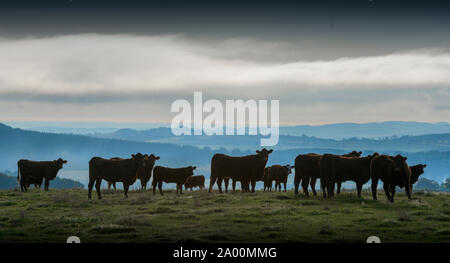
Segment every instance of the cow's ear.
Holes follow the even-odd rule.
[[[424,168],[428,165],[425,164],[423,164],[423,168]]]
[[[296,167],[295,166],[291,166],[292,169]]]
[[[259,153],[257,154],[262,153],[258,150],[256,150],[256,153]]]
[[[268,151],[269,154],[273,152],[273,149],[272,149]]]
[[[63,160],[63,163],[67,163],[67,160]]]
[[[159,160],[161,158],[158,156],[154,158],[156,159],[154,160]]]
[[[131,155],[133,159],[134,158],[137,156],[134,154]]]
[[[192,169],[195,170],[196,168],[196,166],[193,166]]]
[[[407,157],[403,157],[403,160],[406,161],[407,159]]]

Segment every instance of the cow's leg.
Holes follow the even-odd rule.
[[[294,189],[296,196],[299,192],[299,187],[301,182],[301,178],[299,174],[298,176],[297,173],[294,178]]]
[[[45,191],[48,191],[49,185],[49,181],[51,181],[47,178],[45,178]]]
[[[235,192],[236,188],[236,182],[238,182],[234,179],[232,179],[232,186],[233,194]]]
[[[129,184],[125,183],[123,183],[124,191],[125,198],[128,199],[128,196]]]
[[[312,190],[314,196],[317,196],[317,193],[315,187],[317,178],[311,178],[310,181],[311,190]]]
[[[226,193],[228,193],[228,187],[230,178],[229,177],[225,177],[227,178],[224,178],[225,190]]]
[[[387,198],[390,202],[391,199],[389,191],[389,183],[386,183],[386,181],[383,185],[383,187]]]
[[[329,183],[327,187],[328,189],[328,198],[330,198],[334,196],[334,190],[335,184],[336,183],[333,182]]]
[[[303,178],[302,183],[302,188],[305,195],[305,196],[309,196],[308,187],[309,182],[310,178],[307,178],[305,181],[305,178]]]
[[[252,180],[251,183],[252,189],[252,193],[254,193],[255,192],[256,180]]]
[[[361,198],[362,186],[362,185],[358,183],[356,186],[357,188],[357,194],[359,198]]]
[[[113,187],[115,192],[117,190],[116,186],[116,182],[113,182]]]
[[[182,185],[181,183],[179,187],[180,191],[180,196],[182,193]]]
[[[141,190],[144,190],[145,188],[145,180],[144,179],[140,179],[141,185]]]
[[[377,191],[378,179],[376,179],[372,178],[372,182],[371,187],[372,192],[373,200],[377,200]]]
[[[213,188],[215,181],[216,183],[217,178],[215,175],[214,177],[211,173],[210,180],[209,192],[211,192]]]
[[[288,191],[286,189],[287,182],[284,182],[284,192]]]
[[[25,187],[23,178],[21,178],[19,182],[20,183],[21,191],[22,192],[26,191],[25,190]]]
[[[163,196],[162,185],[162,181],[158,182],[158,188],[161,195],[162,196]]]
[[[152,182],[153,191],[153,195],[155,195],[155,193],[157,182],[154,178]]]
[[[95,184],[96,192],[97,190],[98,199],[102,199],[101,194],[100,187],[101,189],[101,184],[102,178],[101,180],[100,178],[96,180]]]
[[[219,193],[222,193],[222,180],[223,182],[224,178],[218,178],[217,183],[219,191]]]
[[[394,197],[396,189],[396,186],[394,184],[390,184],[390,186],[391,200],[390,200],[393,204],[394,200]]]
[[[409,183],[405,184],[405,191],[409,200],[413,199],[411,197],[412,189],[412,185],[408,182]]]
[[[337,182],[337,194],[340,194],[341,188],[341,186],[342,182]]]
[[[89,180],[88,189],[88,199],[91,200],[91,197],[92,189],[94,185],[95,180],[94,180],[90,178]]]
[[[110,191],[111,190],[111,186],[112,184],[111,183],[107,181],[107,190]]]

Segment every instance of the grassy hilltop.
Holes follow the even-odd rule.
[[[229,193],[225,194],[209,194],[205,191],[187,191],[181,196],[177,196],[174,191],[166,191],[164,196],[157,195],[153,196],[150,191],[132,191],[129,195],[129,200],[124,200],[122,192],[111,192],[103,191],[103,200],[97,200],[94,191],[92,201],[87,201],[87,190],[51,190],[47,192],[32,189],[28,194],[15,191],[0,191],[0,242],[64,242],[69,235],[78,235],[82,242],[175,242],[179,241],[216,242],[364,242],[368,236],[375,235],[380,237],[383,242],[450,242],[450,194],[440,193],[415,193],[412,201],[408,201],[404,193],[398,193],[394,204],[387,202],[383,192],[379,192],[379,201],[373,201],[369,192],[365,191],[362,199],[357,198],[355,192],[347,191],[331,200],[325,200],[321,197],[313,197],[295,196],[292,191],[278,193],[258,191],[254,194]]]

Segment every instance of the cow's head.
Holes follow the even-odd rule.
[[[138,154],[132,154],[132,159],[136,162],[138,167],[144,167],[146,166],[146,162],[144,161],[149,157],[146,155],[144,155],[140,153],[136,153]]]
[[[151,154],[147,156],[146,161],[146,166],[153,167],[155,163],[155,161],[160,159],[160,157],[158,156],[153,155],[155,154]]]
[[[67,160],[63,160],[62,158],[57,159],[59,160],[55,160],[53,161],[58,169],[62,169],[63,168],[63,164],[67,163]]]
[[[272,149],[270,150],[265,149],[267,148],[263,148],[261,151],[257,150],[256,151],[257,154],[265,160],[263,161],[267,161],[268,159],[269,153],[270,155],[273,151]]]
[[[410,167],[411,171],[411,184],[413,184],[417,182],[419,178],[419,176],[423,174],[424,172],[424,168],[428,165],[424,164],[419,164]]]
[[[291,174],[293,168],[295,168],[295,166],[287,165],[285,165],[284,168],[286,169],[287,173],[287,175]]]
[[[186,169],[188,173],[189,176],[192,176],[194,173],[195,168],[196,170],[196,166],[190,166],[186,167]]]
[[[347,154],[344,154],[344,156],[349,157],[360,157],[362,153],[361,151],[357,152],[358,151],[353,151]]]

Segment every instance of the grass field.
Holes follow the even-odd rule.
[[[179,241],[206,242],[364,242],[368,236],[375,235],[380,237],[383,242],[450,242],[450,195],[442,193],[415,193],[412,201],[407,200],[404,193],[397,193],[395,204],[388,203],[383,193],[379,192],[379,201],[372,201],[369,192],[365,191],[362,199],[357,197],[355,192],[347,191],[331,200],[325,200],[321,197],[313,197],[295,196],[291,190],[285,193],[259,191],[253,194],[232,193],[220,194],[216,192],[209,194],[205,191],[187,191],[181,196],[177,196],[174,191],[166,191],[164,196],[157,195],[153,196],[150,191],[134,191],[129,194],[129,200],[124,199],[122,192],[113,192],[103,191],[103,200],[97,200],[94,192],[94,200],[87,201],[87,190],[51,190],[47,192],[32,189],[27,194],[16,191],[0,191],[0,242],[64,242],[69,235],[78,235],[82,242],[175,242]]]

